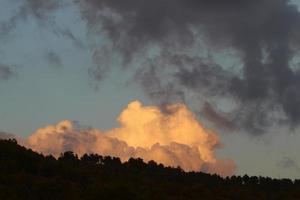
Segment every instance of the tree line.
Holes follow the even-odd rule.
[[[244,199],[281,200],[285,199],[296,200],[300,200],[300,180],[280,179],[275,179],[267,177],[247,176],[235,176],[223,178],[217,175],[212,175],[199,172],[185,172],[180,168],[166,167],[153,161],[146,163],[140,158],[135,159],[131,158],[123,164],[119,158],[94,154],[86,154],[79,158],[74,152],[65,152],[57,159],[52,156],[45,156],[19,145],[15,139],[9,140],[0,140],[0,199],[6,199],[51,200],[70,199],[74,200],[81,199],[112,199],[121,200],[125,199],[132,200],[156,200],[167,199],[178,200],[201,199],[208,200],[212,199],[221,200],[234,199],[239,200]]]

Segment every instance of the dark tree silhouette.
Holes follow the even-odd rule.
[[[250,177],[247,175],[222,178],[217,175],[211,175],[199,172],[184,172],[180,167],[176,168],[166,167],[153,161],[146,163],[141,159],[130,158],[127,162],[122,163],[119,158],[94,154],[85,154],[80,158],[72,152],[64,152],[57,160],[52,156],[44,156],[24,147],[18,145],[16,140],[0,140],[0,199],[26,199],[30,200],[65,199],[131,199],[153,200],[170,199],[174,200],[185,199],[203,199],[207,200],[214,199],[220,200],[233,199],[239,200],[243,199],[256,200],[281,200],[285,199],[292,200],[300,200],[300,180],[293,181],[289,179],[274,179],[267,177]]]

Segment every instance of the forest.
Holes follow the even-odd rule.
[[[166,167],[153,161],[146,163],[141,159],[130,159],[126,162],[122,163],[119,158],[94,154],[86,154],[79,158],[74,152],[65,152],[57,159],[52,156],[45,156],[19,145],[13,138],[8,140],[0,140],[0,199],[3,200],[9,199],[48,200],[72,199],[73,200],[86,199],[133,200],[137,199],[142,200],[161,200],[165,199],[180,200],[200,199],[209,200],[225,200],[229,199],[240,200],[254,199],[257,200],[281,200],[285,199],[292,200],[300,200],[300,180],[280,179],[243,175],[245,176],[235,176],[223,178],[217,175],[212,175],[199,172],[185,172],[179,168]]]

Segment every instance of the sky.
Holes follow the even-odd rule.
[[[128,111],[128,104],[137,100],[146,106],[154,106],[161,111],[163,116],[173,115],[168,105],[184,105],[194,116],[205,128],[213,130],[220,139],[223,147],[215,150],[217,157],[229,158],[235,162],[237,174],[259,175],[283,178],[300,178],[300,158],[299,154],[300,134],[300,68],[299,52],[300,42],[300,14],[298,10],[300,0],[260,0],[257,4],[245,0],[213,1],[199,0],[154,1],[122,0],[48,0],[1,0],[0,5],[0,132],[13,134],[24,138],[39,133],[37,129],[56,124],[64,120],[73,120],[85,127],[93,127],[109,134],[114,127],[124,126],[117,121],[119,114]],[[118,133],[115,137],[132,146],[131,142]],[[177,137],[171,141],[179,142],[185,138]],[[181,141],[185,146],[191,143]]]

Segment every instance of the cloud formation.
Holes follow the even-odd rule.
[[[299,52],[300,30],[300,15],[296,6],[290,4],[288,0],[262,0],[258,1],[236,0],[223,1],[219,0],[163,0],[156,0],[152,1],[140,0],[78,0],[77,3],[80,7],[82,16],[89,28],[89,32],[95,35],[104,33],[111,42],[109,45],[113,52],[119,52],[124,61],[123,65],[130,63],[129,66],[136,65],[136,60],[143,59],[141,66],[143,73],[137,73],[142,75],[139,79],[146,92],[155,98],[171,87],[173,92],[162,101],[167,101],[172,98],[183,100],[187,90],[199,96],[210,95],[206,98],[227,98],[235,101],[236,105],[232,112],[232,119],[236,124],[237,128],[243,129],[254,134],[264,133],[268,127],[280,122],[294,128],[300,124],[300,97],[297,92],[300,88],[300,68],[292,69],[291,64]],[[235,51],[235,59],[239,59],[242,63],[235,69],[231,69],[211,58],[207,63],[207,58],[203,53],[203,49],[211,49],[210,53],[216,56],[218,51]],[[99,71],[106,71],[106,66],[98,64]],[[144,76],[149,74],[153,76],[145,80]],[[160,65],[152,65],[159,60]]]
[[[215,109],[213,107],[210,103],[206,102],[203,106],[201,110],[201,114],[208,120],[218,127],[222,129],[229,130],[227,131],[232,131],[235,127],[234,123],[228,119],[229,117],[224,114],[219,112]]]
[[[299,55],[300,39],[300,14],[296,6],[291,4],[289,0],[260,0],[255,2],[246,0],[155,0],[149,1],[143,0],[79,0],[73,0],[74,5],[78,6],[82,20],[86,21],[87,35],[92,41],[91,49],[95,67],[89,70],[90,75],[97,80],[101,80],[106,77],[106,71],[116,67],[119,57],[122,70],[131,70],[134,82],[139,83],[149,97],[158,105],[162,105],[172,102],[187,102],[187,97],[193,96],[193,103],[200,102],[193,110],[201,115],[201,109],[207,101],[219,107],[220,102],[225,99],[234,103],[231,109],[226,111],[227,120],[233,123],[235,128],[257,135],[264,133],[272,126],[278,124],[283,124],[292,129],[297,128],[300,123],[300,96],[298,92],[300,88],[300,69],[296,59]],[[11,19],[0,24],[1,35],[6,33],[15,28],[20,19],[35,18],[40,23],[50,23],[55,34],[69,38],[77,47],[84,48],[84,46],[68,28],[62,28],[51,20],[51,16],[59,9],[63,9],[66,4],[58,0],[41,1],[37,0],[28,0],[21,3],[19,9]],[[238,64],[231,66],[225,63],[229,60],[237,60]],[[230,54],[234,55],[222,57],[220,53]]]
[[[215,150],[221,146],[218,136],[211,131],[206,129],[197,121],[192,113],[182,104],[178,104],[168,105],[169,109],[173,110],[173,114],[164,114],[158,107],[150,106],[142,106],[140,102],[136,101],[129,104],[127,108],[121,113],[118,119],[120,127],[112,129],[106,132],[97,129],[80,127],[78,123],[66,120],[58,123],[57,125],[50,125],[44,128],[39,129],[28,138],[27,142],[27,146],[39,152],[59,156],[61,152],[68,151],[72,151],[80,155],[87,153],[97,153],[103,155],[107,155],[120,157],[122,161],[126,161],[131,157],[139,157],[147,161],[153,160],[164,165],[176,167],[179,166],[186,171],[202,171],[210,173],[217,173],[223,176],[232,175],[235,171],[235,163],[229,159],[218,159],[215,155]]]

